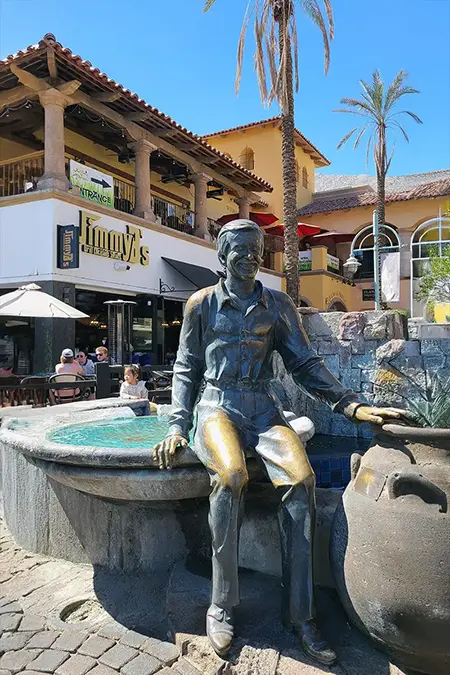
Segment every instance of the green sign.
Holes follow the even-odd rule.
[[[79,188],[81,197],[91,202],[113,208],[114,206],[114,186],[112,177],[104,173],[75,161],[70,159],[70,181],[72,185]]]

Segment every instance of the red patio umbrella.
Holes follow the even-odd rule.
[[[278,219],[274,214],[270,213],[262,213],[252,212],[249,214],[250,220],[251,220],[259,225],[263,229],[275,223]],[[238,214],[227,214],[220,217],[217,221],[220,225],[224,225],[234,220],[239,218]]]
[[[299,237],[312,236],[324,231],[322,228],[304,223],[298,223],[297,231]],[[284,224],[276,224],[278,225],[262,227],[266,233],[276,236],[283,237],[284,233]]]

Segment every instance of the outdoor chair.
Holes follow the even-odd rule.
[[[26,404],[30,404],[34,407],[45,407],[47,403],[48,391],[39,386],[48,382],[48,376],[25,376],[20,382],[21,385],[36,385],[36,388],[25,389],[19,392],[20,397]]]
[[[51,404],[55,405],[82,400],[83,395],[80,389],[72,389],[50,390],[49,389]],[[75,382],[85,381],[85,378],[77,374],[66,373],[52,375],[47,382],[52,383]]]
[[[10,375],[12,376],[2,377],[0,379],[0,407],[7,407],[17,405],[20,403],[17,389],[9,388],[9,385],[15,385],[19,384],[20,380],[17,376]]]

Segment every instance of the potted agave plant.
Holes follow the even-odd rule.
[[[339,595],[352,621],[386,650],[395,661],[410,672],[431,675],[448,675],[450,671],[450,515],[448,505],[450,497],[450,378],[444,379],[438,375],[426,376],[424,384],[389,363],[385,373],[390,372],[389,384],[384,384],[386,395],[402,388],[408,411],[397,424],[386,424],[375,435],[368,451],[363,455],[352,456],[352,476],[334,520],[331,544],[331,562]]]

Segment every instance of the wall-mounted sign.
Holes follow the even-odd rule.
[[[375,301],[375,289],[373,288],[365,288],[367,289],[362,289],[362,301]]]
[[[57,267],[60,269],[74,269],[79,267],[79,228],[74,225],[57,225]]]
[[[121,261],[132,264],[138,264],[145,266],[149,264],[149,248],[140,244],[142,237],[142,229],[129,224],[125,225],[125,232],[121,232],[114,230],[109,230],[96,223],[101,220],[101,216],[91,214],[82,210],[79,213],[80,222],[79,233],[79,242],[81,251],[89,254]]]
[[[327,254],[327,267],[329,270],[339,272],[340,270],[340,259],[330,254]]]
[[[71,159],[69,163],[70,173],[70,181],[72,185],[78,187],[80,191],[80,196],[92,202],[106,206],[114,207],[114,186],[112,176],[106,174],[90,167],[84,165]]]
[[[312,253],[311,250],[299,251],[299,259],[298,268],[299,272],[308,271],[312,270]]]

